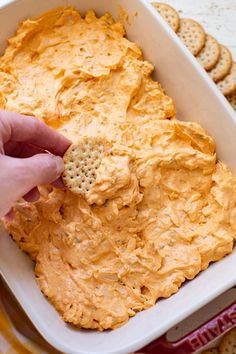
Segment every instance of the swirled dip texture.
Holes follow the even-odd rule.
[[[139,47],[125,38],[124,28],[107,14],[98,19],[90,10],[83,19],[73,8],[51,10],[35,20],[28,20],[22,23],[0,60],[0,79],[1,107],[21,113],[38,117],[75,142],[79,136],[103,136],[110,146],[110,154],[104,157],[98,170],[94,186],[83,199],[67,191],[56,190],[48,186],[41,188],[41,200],[32,204],[21,201],[15,207],[16,218],[11,222],[6,223],[6,227],[21,249],[28,253],[35,262],[35,272],[40,288],[60,313],[64,320],[80,327],[103,330],[120,326],[138,311],[149,308],[161,297],[167,297],[176,292],[186,279],[192,279],[212,261],[217,261],[232,251],[236,228],[236,182],[225,164],[216,161],[214,140],[197,124],[175,120],[175,110],[172,99],[165,95],[161,86],[149,77],[154,68],[149,62],[144,61]]]

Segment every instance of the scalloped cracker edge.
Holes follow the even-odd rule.
[[[205,44],[206,39],[206,35],[204,30],[202,26],[197,22],[191,19],[183,18],[181,19],[180,20],[180,27],[177,33],[178,36],[183,42],[194,56],[197,56],[203,48]]]
[[[220,57],[220,46],[217,41],[214,37],[208,34],[206,36],[206,40],[205,45],[199,54],[198,53],[197,59],[201,66],[207,71],[211,70],[217,63]]]
[[[179,28],[180,24],[180,20],[178,12],[173,8],[171,6],[164,3],[154,2],[152,2],[153,7],[155,8],[162,17],[169,25],[173,30],[175,32],[177,32]]]

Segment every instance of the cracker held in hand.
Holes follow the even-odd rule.
[[[220,90],[225,96],[228,95],[232,94],[236,89],[236,63],[234,62],[231,69],[230,73],[222,80],[217,83],[217,86]]]
[[[170,6],[166,4],[157,2],[153,2],[152,4],[165,21],[166,21],[173,30],[173,31],[177,32],[179,28],[180,23],[180,19],[178,14],[177,11]]]
[[[219,60],[216,65],[209,73],[210,76],[214,82],[217,82],[221,80],[230,72],[232,65],[232,57],[231,53],[225,46],[221,45],[220,46],[220,56]]]
[[[234,328],[225,335],[222,340],[219,347],[219,353],[222,354],[236,354],[236,328]]]
[[[235,91],[230,95],[229,95],[226,97],[229,102],[235,111],[236,111],[236,91]]]
[[[180,27],[177,33],[178,37],[182,40],[187,47],[194,56],[197,56],[204,46],[205,44],[206,39],[206,35],[204,30],[202,26],[197,22],[191,19],[180,19]]]
[[[206,36],[206,40],[205,45],[198,55],[197,58],[198,61],[205,70],[208,71],[212,69],[216,64],[218,61],[220,57],[220,46],[216,40],[215,38],[208,34]]]
[[[63,160],[64,160],[65,168],[64,172],[62,176],[64,184],[71,192],[85,196],[86,193],[90,191],[96,179],[96,171],[100,165],[102,159],[104,155],[104,140],[99,137],[81,137],[77,142],[71,145],[64,155]]]

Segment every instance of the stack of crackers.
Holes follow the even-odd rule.
[[[181,18],[176,10],[169,5],[164,3],[154,2],[152,4],[159,13],[167,22],[190,51],[196,58],[200,64],[207,72],[222,93],[228,100],[234,109],[236,111],[236,63],[233,61],[231,53],[228,48],[219,43],[214,37],[209,34],[207,34],[201,25],[193,19]]]
[[[201,353],[204,354],[236,354],[236,327],[230,331],[226,334],[224,335],[220,343],[219,348],[215,348],[209,349]]]

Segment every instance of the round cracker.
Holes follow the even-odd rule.
[[[197,56],[205,45],[206,37],[205,31],[204,30],[202,26],[197,22],[191,19],[182,18],[181,20],[180,18],[180,25],[179,29],[177,33],[178,36],[184,43],[194,56]]]
[[[232,65],[232,57],[231,53],[225,46],[221,45],[220,46],[220,57],[218,62],[217,62],[216,66],[211,69],[211,71],[209,71],[209,74],[213,81],[217,83],[217,82],[221,80],[227,75],[228,75],[231,69]]]
[[[100,137],[81,137],[76,143],[71,145],[64,155],[63,158],[65,166],[65,169],[62,175],[62,178],[65,185],[72,193],[79,194],[85,196],[91,189],[93,185],[96,180],[96,172],[101,163],[101,161],[104,155],[105,148],[103,139]]]
[[[234,328],[223,336],[223,338],[220,343],[219,348],[219,353],[222,354],[236,354],[236,327]]]
[[[169,5],[165,4],[166,3],[153,2],[152,4],[165,21],[167,22],[172,29],[176,32],[178,31],[180,23],[180,19],[178,14],[176,10]]]
[[[226,96],[227,99],[235,111],[236,111],[236,91],[235,91],[230,95]]]
[[[234,62],[231,69],[230,73],[222,80],[217,83],[217,86],[220,90],[225,96],[232,94],[236,89],[236,63]]]
[[[216,64],[218,61],[220,57],[220,46],[217,41],[214,37],[208,34],[206,36],[206,40],[205,44],[203,48],[198,55],[197,58],[198,61],[205,70],[208,71],[212,69]]]
[[[219,352],[217,348],[212,348],[207,350],[206,350],[201,353],[202,354],[219,354]]]

